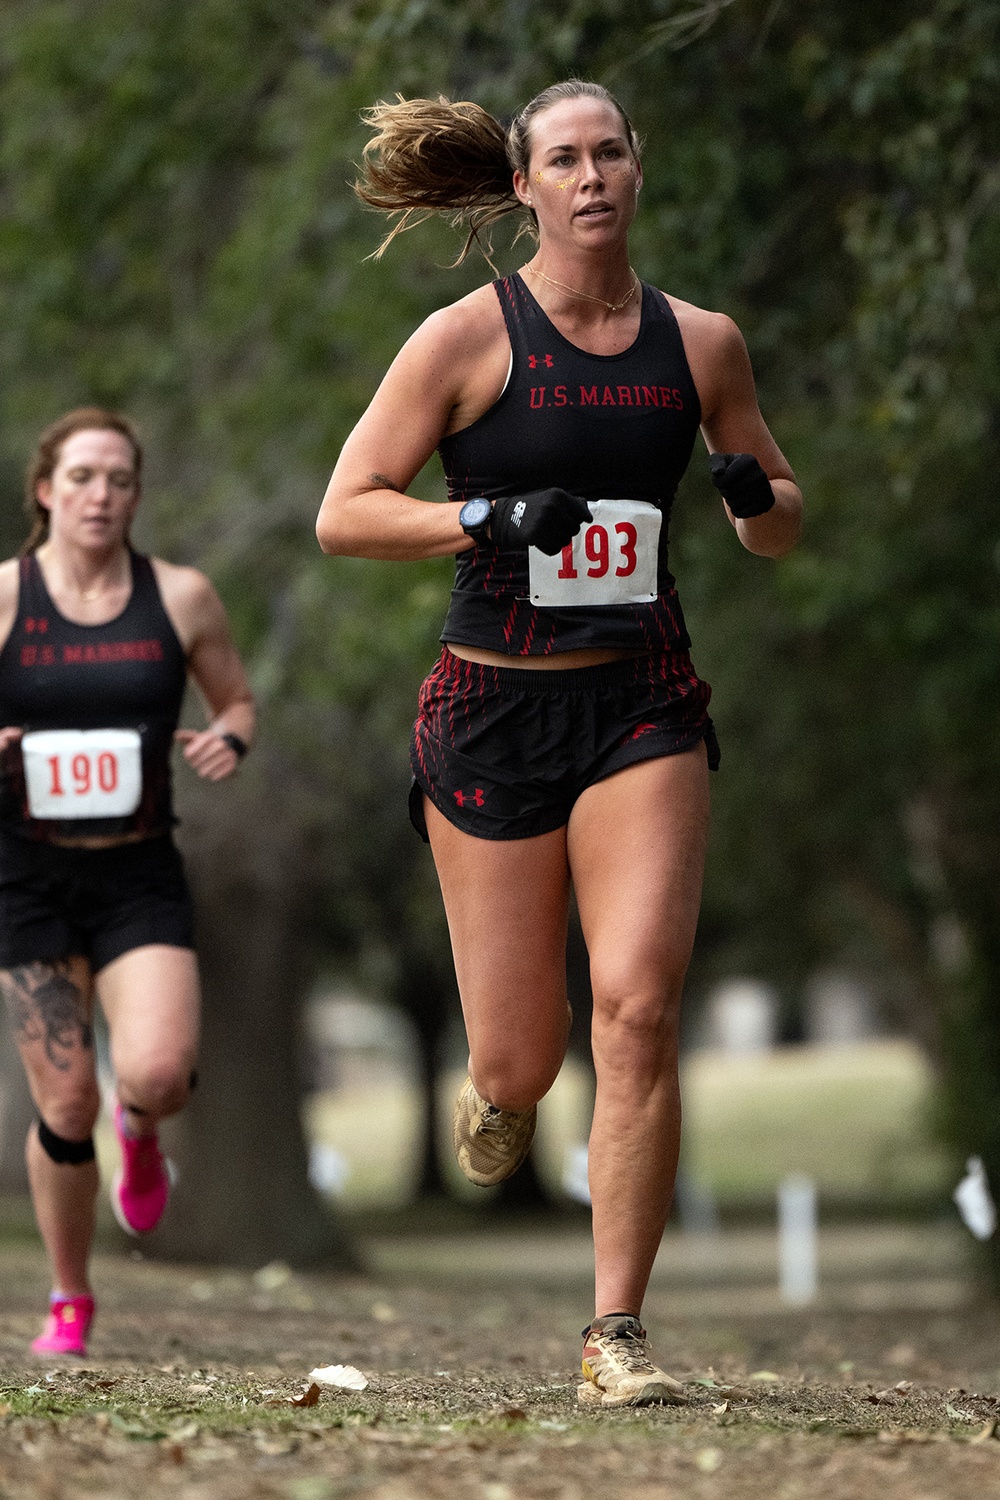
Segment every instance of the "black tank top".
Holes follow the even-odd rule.
[[[690,643],[667,560],[669,515],[676,487],[688,464],[700,423],[700,404],[675,316],[662,292],[643,284],[639,335],[627,351],[611,356],[592,354],[572,345],[554,326],[517,274],[494,283],[511,340],[512,366],[506,388],[493,406],[470,426],[443,439],[439,447],[452,501],[483,495],[491,499],[551,487],[563,488],[588,500],[613,499],[651,502],[661,513],[654,597],[647,603],[554,606],[531,603],[526,549],[498,550],[487,542],[457,555],[455,586],[441,639],[515,655],[545,654],[589,647],[661,650],[685,649]]]
[[[20,558],[18,606],[13,628],[0,654],[0,727],[18,725],[26,731],[61,729],[135,729],[141,737],[142,797],[135,812],[121,818],[37,819],[29,814],[23,759],[19,743],[7,748],[0,769],[0,828],[43,842],[90,835],[148,837],[167,831],[173,823],[170,762],[171,741],[178,722],[186,681],[184,651],[162,602],[152,566],[147,556],[130,551],[133,587],[127,605],[117,618],[100,625],[76,624],[60,614],[51,599],[35,555]]]

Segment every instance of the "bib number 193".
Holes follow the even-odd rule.
[[[67,730],[34,732],[24,735],[22,744],[29,811],[32,817],[47,819],[122,817],[134,812],[140,801],[142,788],[140,735],[134,730],[111,729],[86,731]]]
[[[576,605],[593,606],[649,602],[657,598],[657,558],[662,512],[649,502],[624,500],[598,500],[589,503],[592,519],[562,551],[552,559],[535,548],[529,548],[529,591],[533,603],[542,605]]]

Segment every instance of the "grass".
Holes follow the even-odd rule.
[[[822,1199],[880,1205],[887,1214],[899,1207],[945,1199],[951,1183],[949,1157],[929,1138],[930,1073],[921,1055],[912,1044],[894,1038],[842,1048],[790,1047],[755,1058],[733,1058],[710,1052],[694,1054],[685,1064],[684,1081],[686,1163],[693,1176],[710,1187],[721,1205],[737,1209],[773,1199],[780,1180],[791,1173],[805,1173],[816,1181]]]
[[[929,1137],[930,1074],[920,1053],[908,1042],[891,1038],[836,1049],[801,1045],[743,1059],[708,1050],[691,1054],[683,1063],[684,1165],[691,1179],[711,1193],[722,1214],[772,1210],[776,1188],[784,1176],[797,1171],[813,1177],[827,1207],[853,1203],[888,1214],[926,1209],[944,1203],[951,1185],[949,1160]],[[371,1210],[406,1203],[415,1168],[419,1097],[402,1074],[381,1072],[374,1086],[359,1069],[341,1089],[312,1096],[304,1110],[311,1138],[335,1149],[351,1166],[341,1200],[348,1209]],[[584,1070],[571,1059],[539,1111],[538,1154],[540,1172],[558,1193],[568,1152],[586,1139],[589,1083]],[[455,1073],[441,1087],[445,1116],[462,1075]],[[378,1088],[379,1131],[371,1131],[373,1088]],[[450,1184],[459,1200],[467,1186],[456,1169]],[[448,1139],[449,1120],[441,1118],[442,1139]]]

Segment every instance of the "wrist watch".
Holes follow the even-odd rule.
[[[482,496],[471,498],[464,503],[459,513],[459,523],[465,533],[471,537],[477,544],[486,538],[492,513],[492,503]]]

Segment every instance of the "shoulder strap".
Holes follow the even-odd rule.
[[[540,310],[528,293],[520,276],[516,274],[493,282],[506,324],[512,348],[516,353],[527,346],[528,336],[527,324],[537,319]]]
[[[46,615],[53,607],[36,554],[32,552],[19,559],[19,591],[16,617]]]

